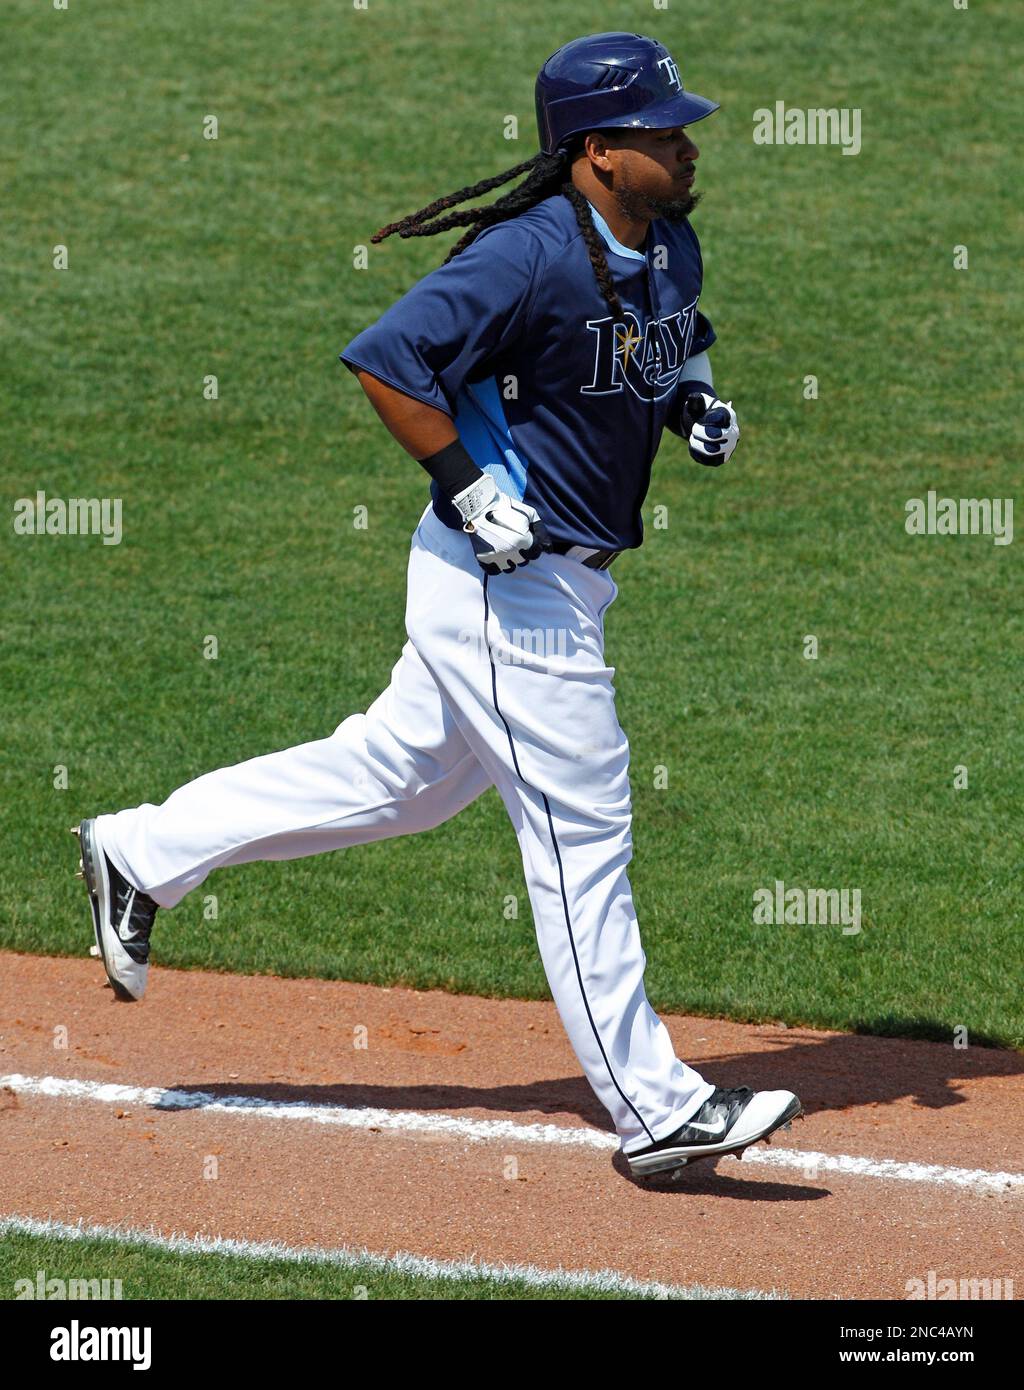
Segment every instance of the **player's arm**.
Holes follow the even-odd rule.
[[[364,369],[356,371],[359,382],[381,420],[399,444],[427,469],[449,500],[479,481],[484,475],[461,444],[451,416],[439,408],[427,404],[387,384]]]
[[[362,387],[390,434],[422,465],[463,518],[464,528],[471,536],[478,561],[487,574],[509,571],[529,561],[551,546],[544,526],[534,509],[499,492],[493,478],[478,467],[461,442],[450,416],[440,409],[416,399],[380,380],[362,368],[355,372]]]
[[[542,248],[534,233],[508,223],[488,228],[456,258],[431,272],[338,355],[356,375],[390,432],[420,462],[461,515],[481,567],[502,572],[518,567],[551,545],[535,509],[500,492],[491,475],[479,469],[459,439],[452,418],[459,391],[472,373],[517,341],[524,332],[542,268]]]
[[[714,395],[711,363],[707,352],[703,351],[688,358],[684,364],[676,386],[666,425],[673,432],[685,439],[689,438],[691,422],[684,418],[684,408],[688,397],[695,393],[706,393]]]
[[[485,476],[462,445],[450,415],[387,384],[364,369],[358,369],[355,375],[379,417],[399,444],[417,460],[437,482],[443,493],[454,503],[460,494],[478,484]]]
[[[381,420],[399,444],[416,459],[432,455],[458,438],[451,416],[439,408],[427,404],[387,384],[364,369],[356,371],[357,379]]]

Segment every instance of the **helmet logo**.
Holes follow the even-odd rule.
[[[671,85],[679,90],[682,86],[677,65],[669,54],[657,61],[657,67],[664,70]]]

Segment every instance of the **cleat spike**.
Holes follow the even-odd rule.
[[[80,870],[76,871],[74,875],[75,879],[84,880],[84,870]]]
[[[77,836],[80,835],[80,826],[74,826],[69,828],[69,833]]]

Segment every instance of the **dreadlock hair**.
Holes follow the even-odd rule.
[[[594,224],[589,201],[571,181],[571,163],[583,139],[577,137],[551,156],[541,152],[501,173],[441,197],[420,210],[381,228],[371,238],[371,243],[378,243],[396,232],[403,238],[434,235],[458,226],[468,229],[449,251],[445,259],[446,264],[468,247],[485,228],[515,217],[549,197],[559,194],[567,198],[573,207],[599,289],[616,322],[625,322],[625,315],[608,266],[603,242]],[[480,197],[524,172],[528,176],[516,187],[490,205],[439,215],[457,204]]]

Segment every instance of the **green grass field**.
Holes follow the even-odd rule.
[[[781,1295],[693,1286],[682,1288],[625,1280],[609,1274],[574,1280],[563,1274],[532,1276],[514,1266],[507,1270],[455,1268],[428,1270],[429,1260],[340,1257],[329,1251],[304,1259],[300,1252],[243,1254],[166,1249],[144,1237],[115,1238],[5,1228],[0,1222],[0,1302],[29,1296],[24,1280],[31,1282],[31,1295],[37,1298],[40,1285],[49,1295],[60,1292],[51,1280],[97,1280],[96,1293],[114,1295],[118,1279],[122,1300],[328,1300],[559,1301],[572,1300],[681,1301],[773,1299]]]
[[[636,896],[656,1007],[938,1038],[965,1024],[973,1039],[1024,1048],[1019,979],[1022,773],[1020,543],[997,547],[990,536],[908,537],[903,504],[926,493],[1011,498],[1019,475],[1020,205],[1014,167],[1023,79],[1003,59],[1024,37],[1021,11],[1009,0],[784,5],[698,0],[668,10],[564,0],[374,0],[365,13],[326,0],[47,5],[8,3],[0,101],[5,256],[0,281],[3,498],[90,496],[123,498],[124,541],[4,535],[0,661],[5,741],[0,944],[25,952],[84,953],[90,934],[67,827],[84,815],[160,799],[202,771],[327,734],[382,690],[402,644],[406,546],[426,496],[424,475],[387,434],[336,353],[444,255],[453,238],[385,243],[356,271],[352,253],[380,225],[534,152],[533,78],[544,57],[575,34],[620,27],[656,33],[676,55],[687,84],[723,103],[696,131],[705,199],[694,218],[707,265],[702,305],[716,326],[715,384],[739,409],[744,439],[726,470],[703,470],[666,434],[646,507],[648,544],[620,561],[606,636],[632,759]],[[529,997],[546,995],[514,834],[494,791],[432,834],[305,860],[222,871],[157,925],[158,964],[350,979]],[[776,102],[862,109],[863,150],[754,145],[751,113]],[[752,892],[778,878],[788,885],[861,889],[864,928],[753,925]],[[219,921],[203,921],[203,893],[219,896]],[[502,138],[507,114],[519,115],[519,141]],[[68,246],[69,270],[51,268],[55,245]],[[518,920],[502,916],[508,893],[520,895]],[[218,636],[219,659],[203,659],[206,634]],[[818,636],[818,660],[803,659],[805,635]],[[219,378],[219,400],[202,398],[207,375]],[[803,399],[806,375],[819,378],[819,399]],[[654,507],[668,507],[668,529],[653,530]],[[369,529],[353,529],[355,507],[368,507]],[[212,113],[220,138],[201,138]]]

